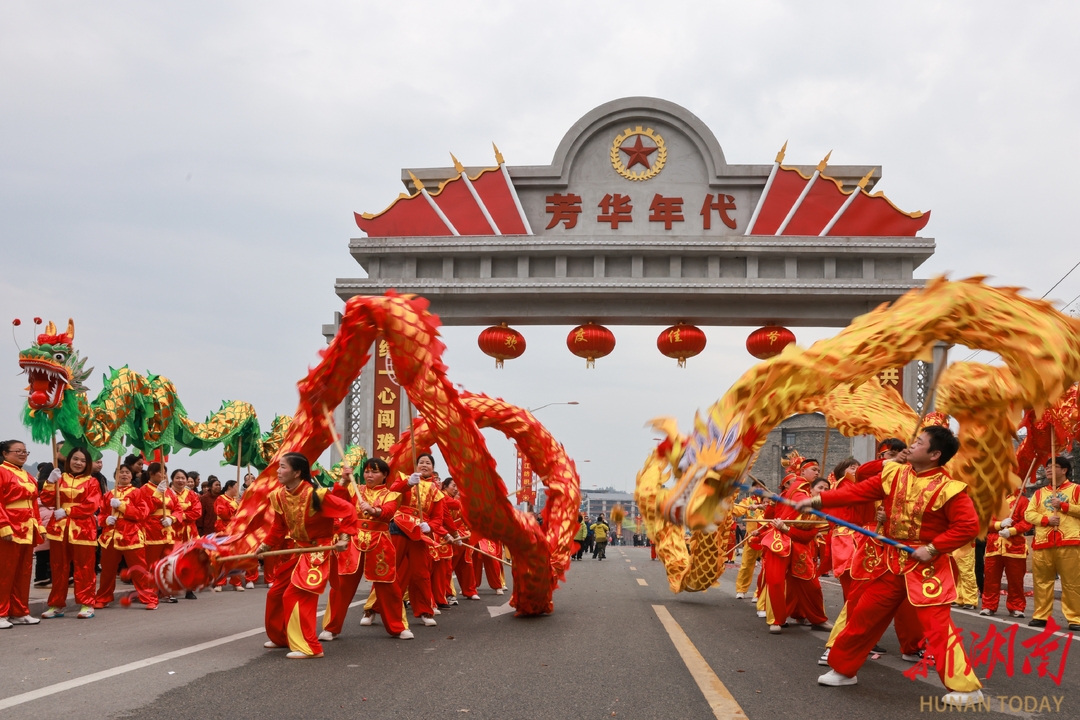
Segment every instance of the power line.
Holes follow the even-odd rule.
[[[1080,266],[1080,261],[1079,261],[1047,291],[1039,299],[1044,299],[1066,279],[1070,275]],[[964,359],[965,362],[970,360],[984,350],[977,349]],[[1062,311],[1066,310],[1071,305],[1079,299],[1080,299],[1080,295],[1079,295],[1062,307]]]

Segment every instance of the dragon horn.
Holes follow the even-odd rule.
[[[44,334],[49,335],[56,335],[56,328],[54,323],[50,320],[47,325]]]
[[[73,319],[69,318],[67,331],[67,335],[71,341],[74,341],[75,331]]]

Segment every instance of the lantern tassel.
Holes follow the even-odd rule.
[[[686,365],[686,359],[685,357],[682,357],[678,358],[678,367],[681,368],[685,369]]]
[[[502,369],[504,366],[504,362],[502,358],[496,358],[495,365],[497,369]]]
[[[586,368],[589,369],[594,369],[595,367],[595,359],[591,357],[587,358]]]

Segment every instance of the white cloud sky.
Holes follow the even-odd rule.
[[[1080,258],[1072,237],[1077,158],[1078,60],[1073,50],[1080,11],[1073,3],[879,3],[592,2],[504,3],[459,1],[454,3],[345,2],[121,3],[6,2],[0,8],[0,318],[76,318],[77,344],[99,370],[125,364],[172,378],[190,415],[200,419],[226,399],[249,400],[264,421],[295,409],[295,386],[323,342],[319,329],[341,305],[332,291],[335,278],[363,274],[347,252],[348,238],[360,235],[351,212],[382,209],[400,190],[399,168],[445,165],[451,150],[466,164],[488,164],[494,139],[511,164],[547,164],[564,132],[589,109],[617,97],[651,94],[684,105],[713,129],[730,163],[768,163],[787,139],[790,162],[814,164],[831,148],[835,163],[882,165],[881,188],[903,209],[934,210],[925,233],[938,239],[938,253],[916,273],[983,274],[1042,293]],[[565,350],[566,328],[524,328],[529,352],[497,373],[475,345],[478,327],[446,330],[451,379],[526,406],[577,399],[581,406],[548,408],[539,415],[579,461],[584,484],[630,488],[651,442],[642,424],[657,414],[675,414],[686,427],[695,409],[710,405],[752,362],[741,346],[749,328],[710,328],[708,350],[683,372],[654,349],[658,328],[616,328],[618,348],[591,372]],[[0,373],[0,436],[26,437],[18,418],[25,396],[13,345],[8,345],[8,371]],[[212,472],[219,456],[210,452],[176,464]],[[502,469],[510,474],[511,446],[500,440],[490,443]],[[1052,295],[1067,302],[1080,292],[1080,271]],[[800,343],[835,331],[799,329]]]

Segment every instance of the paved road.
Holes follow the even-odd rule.
[[[371,717],[418,718],[716,718],[713,707],[740,707],[749,718],[912,718],[943,692],[935,675],[916,683],[906,679],[895,636],[889,631],[883,642],[890,653],[865,665],[855,688],[824,688],[815,684],[826,634],[797,627],[771,637],[750,602],[734,600],[733,570],[709,593],[671,595],[658,562],[650,562],[646,549],[610,547],[608,561],[573,562],[567,583],[556,593],[554,615],[522,620],[501,612],[508,598],[483,589],[481,599],[444,612],[436,629],[414,625],[415,641],[390,639],[380,626],[359,627],[359,609],[352,610],[341,639],[327,644],[324,660],[286,661],[281,652],[262,650],[261,620],[265,590],[200,594],[200,598],[148,612],[137,608],[104,610],[89,622],[68,618],[0,632],[0,715],[21,720],[71,718],[338,718]],[[1036,634],[1025,626],[1017,629],[1014,677],[1008,679],[1000,667],[986,684],[992,696],[1004,696],[1004,714],[1025,717],[1080,715],[1080,660],[1067,668],[1060,687],[1049,678],[1021,672],[1028,650],[1019,644]],[[972,614],[955,613],[962,628],[984,634],[989,622]],[[839,588],[825,580],[827,608],[834,615],[840,608]],[[1052,712],[1023,712],[1024,696],[1031,708],[1046,698]],[[67,690],[63,684],[88,678],[92,681]],[[1001,700],[993,699],[991,714],[1000,715]]]

